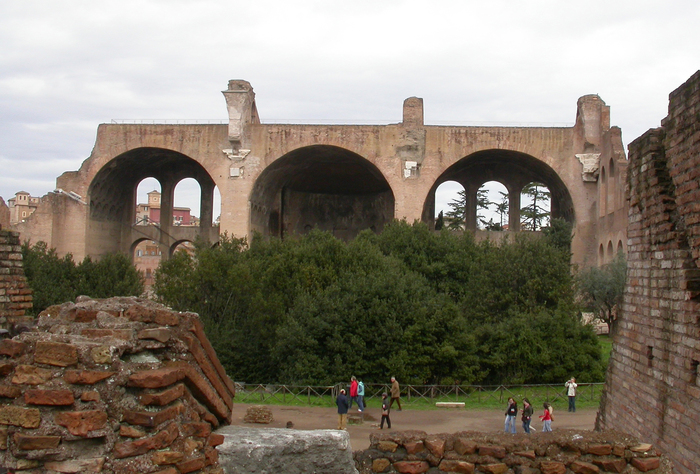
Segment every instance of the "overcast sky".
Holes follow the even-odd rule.
[[[597,93],[611,108],[611,124],[621,127],[625,146],[648,129],[658,126],[667,113],[668,94],[700,68],[700,2],[696,0],[591,0],[587,1],[543,0],[441,0],[425,1],[403,0],[251,0],[247,1],[123,0],[118,1],[8,0],[0,1],[0,196],[6,200],[22,189],[38,197],[55,189],[55,180],[63,171],[77,170],[92,150],[98,124],[117,119],[198,119],[227,120],[223,94],[229,79],[247,79],[255,90],[258,110],[263,122],[395,123],[401,121],[403,100],[412,96],[423,97],[426,123],[444,125],[572,125],[579,96]]]

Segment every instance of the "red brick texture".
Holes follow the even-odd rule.
[[[415,473],[438,472],[503,474],[507,473],[574,474],[593,474],[601,472],[636,472],[658,468],[656,473],[671,474],[672,465],[668,457],[659,455],[652,445],[639,443],[638,439],[612,430],[603,432],[557,430],[556,432],[514,436],[509,434],[466,432],[450,434],[427,434],[421,431],[413,431],[378,433],[370,435],[370,448],[364,451],[358,451],[353,454],[356,466],[361,474],[384,472]]]
[[[598,428],[621,430],[647,439],[664,451],[675,462],[675,472],[682,474],[700,473],[700,437],[696,434],[700,421],[700,77],[700,71],[670,95],[669,112],[661,127],[648,132],[629,145],[628,185],[629,189],[628,274],[623,307],[619,319],[598,422]],[[654,462],[638,461],[633,465],[640,471],[651,468]]]
[[[234,387],[207,341],[197,315],[176,312],[150,301],[134,298],[116,298],[97,300],[81,297],[75,302],[49,308],[39,316],[36,328],[0,343],[0,464],[30,474],[45,472],[154,473],[219,473],[217,446],[224,441],[212,429],[230,421]]]
[[[0,318],[5,318],[4,327],[8,328],[17,322],[26,321],[25,311],[32,308],[32,292],[27,283],[23,268],[19,233],[0,229]]]

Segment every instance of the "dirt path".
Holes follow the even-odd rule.
[[[420,430],[430,433],[450,433],[467,430],[472,431],[495,432],[504,430],[504,410],[469,410],[459,409],[417,410],[405,409],[401,411],[394,409],[391,414],[392,430]],[[290,420],[296,430],[337,429],[337,413],[335,408],[283,406],[270,406],[274,420],[271,424],[250,424],[243,421],[248,404],[234,404],[232,425],[285,428]],[[369,408],[365,410],[363,423],[359,425],[347,425],[353,450],[362,450],[369,447],[369,434],[378,429],[380,417],[380,408]],[[567,429],[594,430],[597,409],[582,409],[573,414],[558,410],[554,415],[553,429]],[[541,422],[534,416],[532,425],[541,430]],[[522,424],[518,421],[516,428],[518,433],[522,433]],[[350,413],[357,413],[355,408]]]

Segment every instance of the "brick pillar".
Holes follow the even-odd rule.
[[[19,233],[4,230],[0,230],[0,327],[8,328],[13,324],[20,321],[26,320],[25,311],[32,308],[32,292],[28,285],[24,274]]]

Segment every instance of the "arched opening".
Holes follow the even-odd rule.
[[[607,213],[612,213],[617,209],[617,205],[615,197],[617,191],[616,189],[617,185],[615,177],[615,171],[614,160],[611,158],[609,162],[608,173],[607,189],[606,200],[606,207]]]
[[[370,229],[379,233],[394,216],[394,195],[388,183],[376,166],[357,154],[339,147],[323,145],[315,145],[294,150],[281,157],[263,171],[257,179],[250,197],[252,230],[271,236],[282,236],[290,234],[303,234],[314,228],[332,232],[336,237],[346,240],[353,239],[361,230]]]
[[[479,229],[491,231],[501,231],[508,230],[510,198],[508,190],[505,185],[498,181],[489,181],[482,184],[477,193],[477,225]]]
[[[189,241],[185,240],[177,242],[171,246],[170,253],[171,256],[178,252],[184,252],[190,255],[194,255],[195,249],[194,244]]]
[[[606,168],[603,166],[600,171],[599,191],[598,195],[599,195],[598,203],[599,209],[599,217],[604,217],[607,213],[607,187],[608,185],[606,175]]]
[[[446,181],[436,188],[435,195],[435,230],[439,230],[443,228],[448,228],[452,229],[459,228],[463,228],[463,216],[460,223],[454,219],[454,214],[460,210],[455,208],[461,200],[465,188],[459,183],[455,181]],[[463,215],[464,208],[460,209]]]
[[[170,245],[177,240],[193,240],[198,235],[207,240],[214,241],[219,238],[212,229],[214,181],[204,168],[196,161],[178,152],[156,148],[138,148],[117,156],[99,170],[90,184],[88,192],[89,222],[86,243],[86,252],[91,255],[100,255],[108,252],[129,251],[133,243],[145,239],[156,242],[160,245],[161,255],[167,256]],[[201,187],[201,226],[174,226],[172,219],[161,219],[160,215],[172,215],[175,207],[174,196],[176,184],[190,177]],[[160,191],[158,225],[136,225],[138,204],[142,200],[138,195],[140,186],[143,181],[146,188],[154,187],[148,191]],[[159,183],[160,190],[155,189],[155,183]]]
[[[137,204],[135,225],[157,225],[160,221],[160,210],[161,188],[160,182],[151,176],[140,181],[137,187]]]
[[[623,242],[620,240],[619,239],[617,246],[617,252],[615,253],[624,253],[624,249]]]
[[[172,223],[176,226],[190,226],[199,225],[199,216],[201,216],[201,198],[202,192],[201,187],[195,179],[191,178],[185,178],[177,183],[174,192]]]
[[[603,244],[602,243],[599,245],[598,256],[598,266],[600,266],[604,265],[605,261],[605,253]]]
[[[607,250],[606,259],[605,263],[608,263],[612,261],[614,257],[614,253],[612,241],[609,241],[607,246]]]
[[[551,194],[548,188],[544,184],[537,182],[532,182],[525,185],[521,192],[521,207],[520,211],[521,219],[521,230],[539,231],[548,226],[551,218]]]
[[[469,230],[477,230],[479,226],[478,199],[479,191],[485,183],[497,182],[504,187],[496,189],[496,198],[492,198],[489,190],[489,202],[501,203],[507,198],[501,195],[504,188],[507,195],[508,221],[503,223],[503,227],[511,231],[521,231],[521,192],[528,183],[538,183],[545,187],[549,193],[549,218],[562,218],[573,223],[575,219],[572,197],[563,181],[549,165],[530,155],[514,151],[493,149],[474,153],[460,160],[448,168],[436,181],[426,197],[422,214],[424,221],[434,225],[435,214],[433,210],[436,202],[436,190],[444,183],[451,181],[457,182],[464,186],[467,208],[465,219],[465,227]],[[492,222],[496,222],[495,215]],[[489,206],[490,212],[494,209]],[[491,220],[487,217],[487,223]]]

